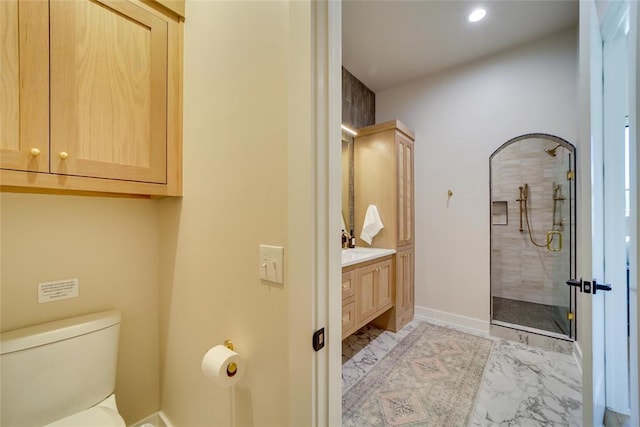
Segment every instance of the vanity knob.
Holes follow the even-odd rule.
[[[63,151],[59,153],[59,158],[62,160],[66,160],[68,157],[68,153]]]
[[[342,289],[345,290],[348,288],[347,284],[345,283],[343,284],[342,285]]]
[[[348,322],[348,318],[342,318],[342,324],[346,324]]]
[[[30,154],[34,157],[36,157],[40,155],[41,151],[37,148],[33,148],[30,150]]]

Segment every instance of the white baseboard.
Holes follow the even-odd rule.
[[[574,348],[573,355],[575,360],[581,376],[582,376],[582,372],[583,354],[580,346],[578,342],[574,340]]]
[[[488,320],[483,320],[437,310],[424,307],[416,306],[415,309],[415,318],[435,323],[440,323],[448,326],[452,326],[478,334],[489,334],[490,330],[490,324]]]

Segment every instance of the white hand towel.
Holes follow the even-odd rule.
[[[379,231],[384,228],[384,226],[381,220],[378,209],[375,205],[369,205],[366,212],[362,230],[360,237],[368,244],[371,245],[373,237],[378,234]]]

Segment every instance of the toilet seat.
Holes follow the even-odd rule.
[[[71,415],[46,425],[45,427],[126,427],[124,420],[118,412],[115,403],[115,398],[113,394],[106,399],[95,406]]]

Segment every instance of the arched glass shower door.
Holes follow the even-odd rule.
[[[575,276],[575,147],[564,139],[552,135],[537,133],[519,136],[508,141],[495,151],[490,159],[491,235],[491,323],[566,339],[575,337],[575,293],[572,288],[566,285],[566,281]]]

